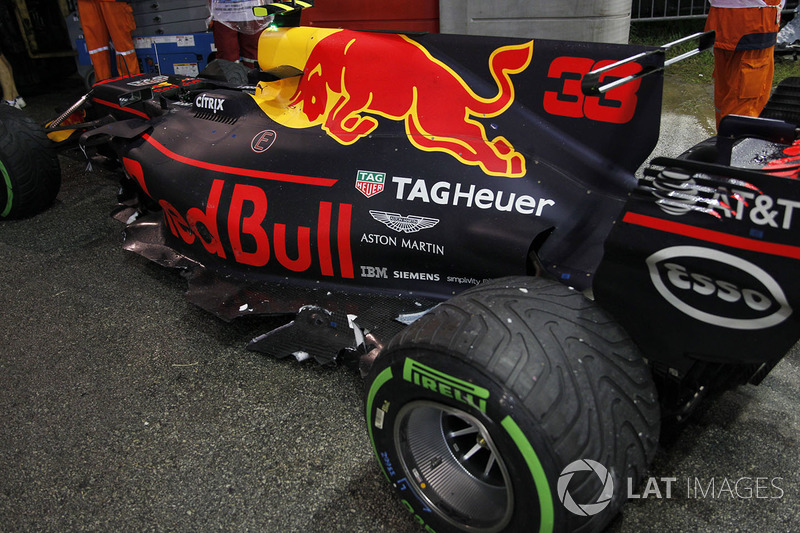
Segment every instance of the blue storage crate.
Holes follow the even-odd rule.
[[[134,47],[143,73],[162,74],[173,74],[193,77],[203,70],[216,51],[212,33],[196,33],[179,35],[162,35],[134,37]],[[92,65],[90,60],[84,38],[80,37],[76,39],[77,61],[79,65]],[[116,65],[112,64],[112,73],[116,72]]]
[[[212,33],[193,33],[180,35],[159,35],[134,37],[134,45],[143,73],[172,74],[187,76],[197,76],[199,72],[203,70],[216,51]]]

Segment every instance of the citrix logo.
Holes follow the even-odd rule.
[[[223,111],[224,99],[209,96],[205,94],[201,94],[196,97],[195,102],[195,106],[199,108],[206,109],[212,111],[216,114],[217,111]]]
[[[613,496],[614,486],[612,476],[602,464],[589,459],[579,459],[566,466],[562,471],[557,483],[557,492],[559,499],[568,511],[579,516],[590,516],[598,514],[608,506]],[[580,504],[576,503],[568,490],[568,486],[574,474],[582,471],[595,472],[603,486],[602,490],[596,502]]]

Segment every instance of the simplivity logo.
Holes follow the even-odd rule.
[[[566,466],[560,475],[557,485],[557,493],[560,500],[567,510],[577,515],[584,516],[589,516],[597,514],[606,508],[612,499],[614,488],[613,480],[607,469],[601,464],[595,461],[588,459],[582,459],[573,462]],[[580,504],[576,503],[568,490],[569,484],[574,474],[583,471],[593,472],[597,476],[602,484],[603,488],[596,502]]]

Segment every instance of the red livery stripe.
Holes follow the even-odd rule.
[[[741,249],[796,259],[800,259],[800,248],[795,246],[766,242],[748,238],[736,236],[721,232],[697,227],[640,214],[629,212],[622,217],[624,222],[670,233],[682,235],[696,239]]]
[[[146,141],[162,153],[174,160],[191,166],[225,174],[231,174],[269,180],[328,187],[333,186],[337,181],[336,179],[324,178],[277,173],[235,167],[211,163],[194,159],[180,155],[168,149],[149,135],[144,133],[143,137]]]
[[[124,107],[114,103],[96,98],[92,98],[93,102],[109,107],[120,110],[124,112],[136,115],[146,119],[151,118],[145,113],[128,107]]]

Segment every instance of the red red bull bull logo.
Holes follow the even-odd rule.
[[[488,98],[479,96],[451,67],[433,56],[423,46],[406,36],[394,34],[376,34],[343,30],[325,32],[308,55],[303,69],[304,73],[289,104],[296,111],[288,121],[285,116],[275,117],[267,105],[260,103],[263,110],[286,125],[300,127],[318,125],[340,144],[351,145],[375,131],[381,119],[403,122],[409,141],[420,150],[446,153],[467,165],[479,166],[485,174],[520,178],[526,174],[526,160],[502,135],[490,139],[480,119],[496,117],[508,109],[515,97],[512,76],[525,70],[532,60],[533,42],[497,48],[488,59],[489,70],[497,85],[497,93]]]

